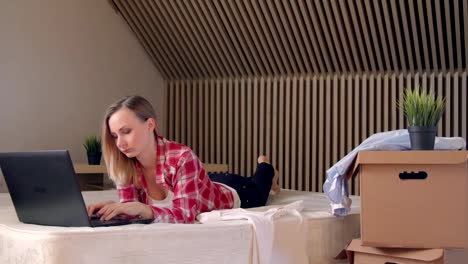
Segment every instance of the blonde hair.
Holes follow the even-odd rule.
[[[153,106],[144,98],[137,95],[124,97],[107,108],[102,124],[102,141],[103,155],[107,168],[109,176],[117,185],[128,185],[133,183],[138,186],[140,185],[137,177],[137,173],[135,165],[135,158],[129,158],[122,153],[118,148],[112,135],[109,126],[109,119],[114,113],[123,108],[126,108],[132,111],[142,122],[146,121],[150,118],[153,118],[156,122],[156,116]],[[155,126],[154,135],[156,140],[158,135],[157,130],[157,126]]]

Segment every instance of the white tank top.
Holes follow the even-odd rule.
[[[151,205],[155,205],[160,206],[167,207],[171,208],[173,205],[173,199],[174,195],[172,191],[167,191],[167,195],[166,195],[165,199],[161,200],[155,200],[151,198],[152,197],[147,194],[150,206]]]

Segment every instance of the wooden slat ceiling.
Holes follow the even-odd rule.
[[[249,76],[262,76],[304,74],[369,72],[409,72],[458,70],[467,68],[468,52],[468,0],[283,0],[140,0],[109,0],[129,25],[165,79],[198,79]]]

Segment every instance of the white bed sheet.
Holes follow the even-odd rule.
[[[133,263],[251,263],[251,254],[252,228],[246,221],[232,221],[224,223],[216,223],[208,225],[162,224],[154,224],[144,225],[138,224],[122,226],[93,228],[83,227],[77,228],[55,227],[24,224],[19,222],[8,194],[0,194],[0,263],[30,264],[97,263]],[[102,192],[83,192],[84,200],[88,202],[111,198],[116,199],[116,191],[106,191]]]
[[[179,224],[166,224],[132,225],[112,227],[92,228],[83,227],[79,228],[49,227],[19,223],[8,193],[0,194],[0,263],[45,263],[49,264],[62,263],[206,263],[253,263],[253,254],[252,250],[253,230],[251,225],[241,220],[218,223],[189,225]],[[282,205],[303,199],[305,208],[302,214],[305,220],[306,234],[305,246],[300,240],[288,234],[288,229],[296,227],[288,223],[295,223],[293,218],[286,217],[279,222],[275,231],[274,254],[275,263],[303,263],[302,253],[306,254],[310,263],[334,263],[333,258],[352,238],[359,237],[359,197],[352,197],[353,205],[351,213],[343,218],[337,218],[331,215],[328,202],[324,194],[283,190],[278,195],[270,197],[268,206],[253,210],[265,210],[271,206]],[[82,192],[86,203],[109,199],[117,199],[115,191]]]

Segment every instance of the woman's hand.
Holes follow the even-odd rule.
[[[109,204],[116,203],[115,201],[109,200],[107,201],[105,201],[94,204],[91,204],[87,206],[87,212],[89,217],[96,211],[100,209],[104,206]]]
[[[102,221],[107,221],[120,214],[125,214],[133,216],[140,216],[144,218],[149,218],[153,217],[153,212],[150,206],[139,202],[128,202],[124,203],[110,203],[103,205],[100,209],[96,214],[100,216]]]

